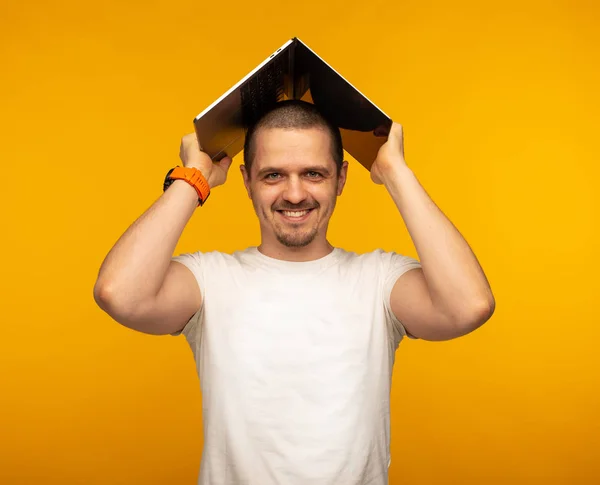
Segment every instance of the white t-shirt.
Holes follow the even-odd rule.
[[[387,485],[390,459],[390,386],[396,348],[406,332],[390,309],[389,298],[394,283],[404,272],[422,266],[416,259],[380,250],[360,255],[337,248],[323,258],[307,262],[288,262],[267,257],[252,247],[232,254],[213,252],[183,254],[172,259],[186,265],[197,278],[203,300],[202,306],[180,333],[184,334],[194,355],[202,391],[204,445],[198,485]]]

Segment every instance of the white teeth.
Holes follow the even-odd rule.
[[[303,210],[305,211],[282,211],[285,216],[290,217],[301,217],[307,214],[308,212],[308,210]]]

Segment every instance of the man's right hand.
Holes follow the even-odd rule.
[[[224,184],[227,178],[227,174],[232,161],[231,157],[225,157],[218,162],[213,162],[209,155],[201,150],[195,133],[186,134],[182,139],[180,149],[180,158],[185,167],[192,167],[200,170],[206,179],[211,189],[219,185]]]

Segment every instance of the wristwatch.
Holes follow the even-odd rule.
[[[169,170],[165,178],[163,186],[163,191],[166,191],[169,186],[177,179],[184,180],[193,187],[194,187],[198,195],[198,205],[202,206],[210,194],[210,186],[200,170],[192,167],[182,167],[178,166]]]

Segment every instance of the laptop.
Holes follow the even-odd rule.
[[[195,130],[200,146],[216,162],[226,156],[233,157],[242,151],[248,126],[276,103],[288,99],[300,99],[314,104],[332,122],[340,128],[344,149],[365,168],[370,169],[382,144],[387,140],[392,124],[392,119],[354,87],[301,40],[295,37],[286,42],[230,89],[193,119]]]

